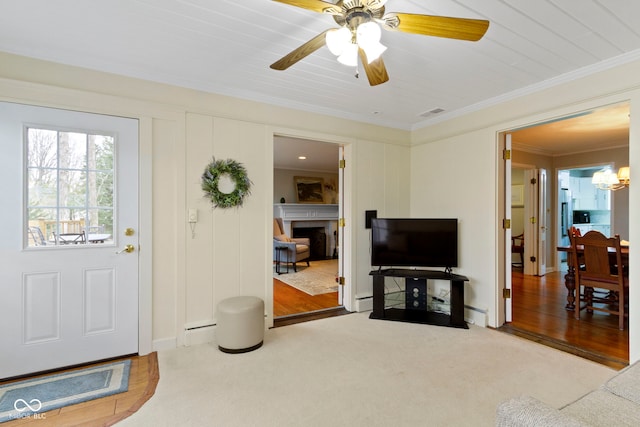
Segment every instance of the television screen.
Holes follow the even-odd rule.
[[[421,218],[413,219],[404,219],[378,218],[372,220],[372,253],[371,262],[372,266],[444,267],[448,269],[458,266],[458,219]]]

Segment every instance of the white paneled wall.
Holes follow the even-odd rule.
[[[377,217],[409,217],[409,203],[410,175],[409,170],[406,166],[409,162],[411,148],[386,144],[364,141],[358,141],[354,155],[355,180],[357,184],[354,193],[356,207],[353,220],[357,231],[354,251],[355,267],[355,290],[354,294],[357,301],[362,301],[362,308],[368,307],[365,301],[372,296],[372,282],[369,273],[371,269],[370,265],[371,249],[371,230],[365,228],[365,210],[377,210]]]
[[[265,205],[271,184],[272,168],[272,146],[266,137],[264,126],[252,123],[188,113],[186,120],[186,183],[187,207],[198,208],[199,216],[192,236],[190,226],[186,223],[186,264],[185,315],[187,328],[206,326],[215,323],[215,307],[220,300],[237,295],[252,295],[265,299],[267,282],[270,277],[265,277],[265,267],[269,262],[266,256],[263,243],[268,232]],[[244,165],[252,182],[251,195],[246,198],[242,207],[226,209],[214,208],[210,201],[205,198],[200,186],[202,173],[214,156],[218,159],[233,159]]]

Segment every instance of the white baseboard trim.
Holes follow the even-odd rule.
[[[355,311],[357,312],[372,311],[373,309],[373,298],[371,295],[370,297],[366,297],[358,299],[356,299],[355,304]]]
[[[215,325],[210,325],[212,326],[202,327],[185,331],[185,346],[189,346],[203,344],[208,343],[214,341],[215,337]]]
[[[154,351],[160,351],[174,349],[177,347],[177,342],[176,338],[166,338],[162,339],[154,340],[152,344],[152,347]]]

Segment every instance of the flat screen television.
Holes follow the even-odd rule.
[[[377,218],[372,220],[372,243],[371,262],[372,266],[385,267],[444,267],[446,271],[450,272],[451,268],[458,266],[458,220],[451,218],[442,219],[436,218],[417,218],[413,219],[403,218]]]

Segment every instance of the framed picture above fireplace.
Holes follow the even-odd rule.
[[[296,193],[296,198],[298,203],[324,203],[324,180],[320,177],[306,177],[294,176],[294,182]]]

